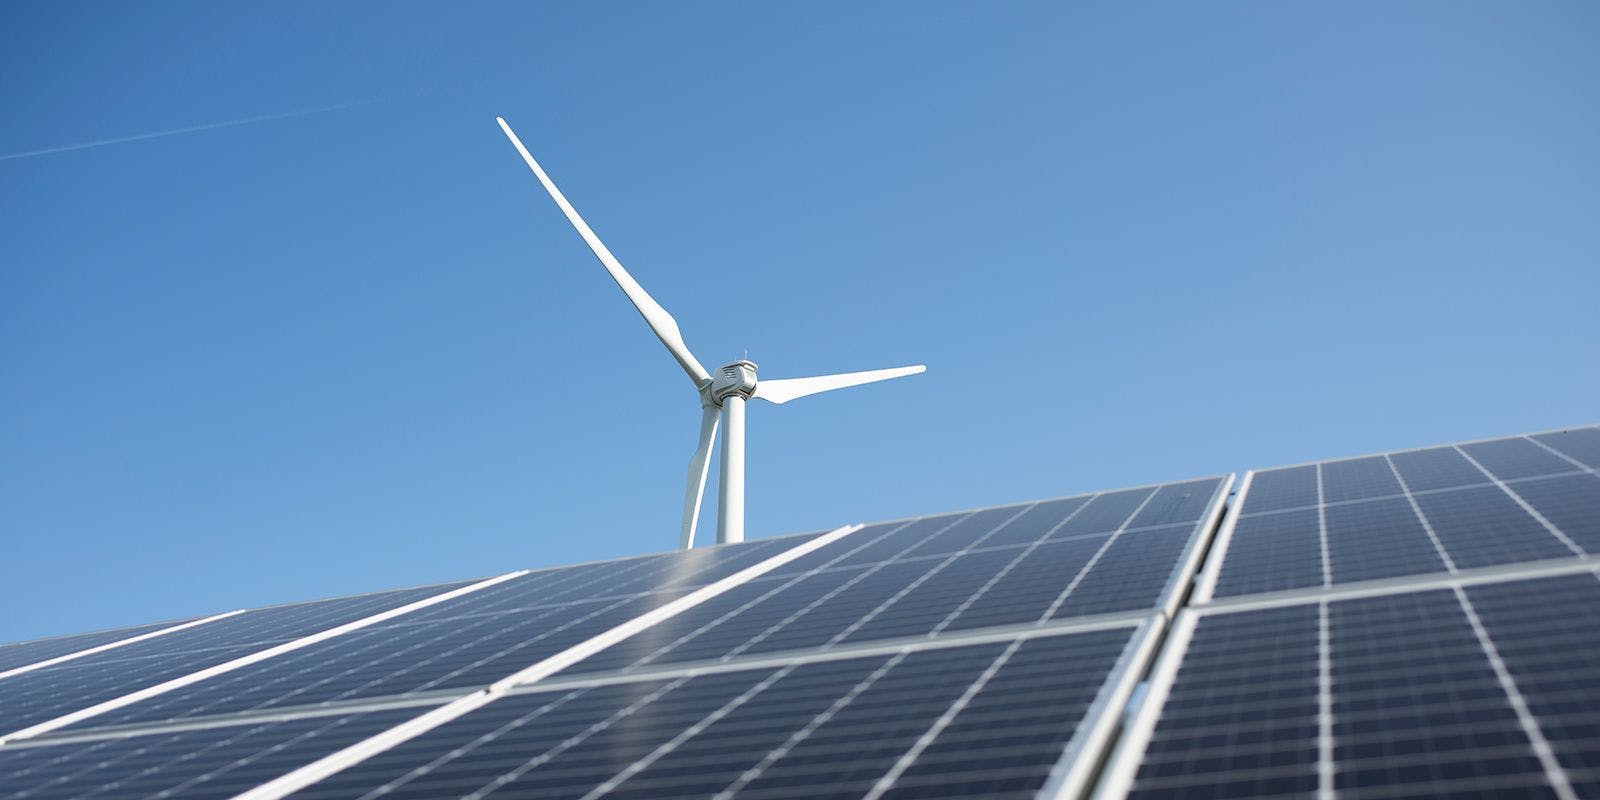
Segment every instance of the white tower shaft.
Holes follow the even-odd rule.
[[[723,439],[722,443],[717,543],[744,542],[745,493],[745,397],[734,393],[723,400],[722,413]]]

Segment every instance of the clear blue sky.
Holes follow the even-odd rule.
[[[699,408],[685,379],[542,192],[493,122],[503,114],[637,278],[679,319],[690,344],[708,365],[749,354],[770,378],[927,362],[927,375],[750,411],[749,523],[758,536],[1598,420],[1600,387],[1600,5],[1585,3],[879,4],[9,3],[0,7],[0,574],[8,598],[1,641],[672,548]],[[375,99],[338,110],[35,155],[42,150]]]

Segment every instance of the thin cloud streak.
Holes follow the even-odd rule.
[[[343,110],[402,99],[408,97],[384,97],[299,109],[291,111],[260,115],[225,121],[91,141],[11,154],[0,155],[0,161],[14,160],[56,154],[112,145],[205,131]]]

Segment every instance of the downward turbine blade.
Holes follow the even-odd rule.
[[[709,466],[708,456],[718,428],[719,409],[713,406],[704,406],[700,434],[697,448],[689,464],[680,542],[681,549],[690,549],[693,544]]]
[[[869,383],[881,381],[924,372],[926,368],[923,364],[897,368],[791,379],[758,380],[754,397],[778,404],[809,395]]]
[[[543,186],[608,272],[698,388],[710,379],[709,374],[691,352],[683,339],[675,319],[644,290],[625,269],[580,216],[532,156],[503,118],[497,117],[499,125]]]

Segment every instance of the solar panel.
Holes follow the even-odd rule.
[[[1120,613],[1147,614],[1174,600],[1200,535],[1220,512],[1229,481],[1212,479],[921,518],[874,526],[836,542],[568,668],[567,674],[638,669],[668,664],[833,647],[887,639],[945,635],[1000,625],[1034,625],[1062,619]]]
[[[0,645],[0,674],[6,672],[96,648],[103,647],[144,635],[180,625],[186,621],[177,621],[114,629],[4,645]]]
[[[144,723],[281,707],[433,692],[452,697],[451,689],[484,686],[678,597],[694,587],[715,581],[811,536],[763,540],[732,548],[711,548],[537,571],[448,601],[87,720],[77,727]]]
[[[1330,790],[1347,799],[1419,796],[1594,796],[1600,785],[1600,735],[1594,703],[1600,678],[1600,575],[1589,571],[1530,579],[1448,579],[1375,593],[1255,601],[1183,612],[1140,715],[1121,747],[1101,796],[1146,798],[1188,796],[1268,797]]]
[[[733,796],[756,798],[867,797],[1031,797],[1050,779],[1067,747],[1143,629],[1125,625],[1096,631],[939,647],[887,649],[860,657],[799,659],[757,668],[675,673],[508,696],[292,795],[297,798],[410,797],[464,796],[494,791],[521,797],[699,798]]]
[[[1600,542],[1600,429],[1587,428],[1253,471],[1231,497],[1228,476],[940,514],[709,548],[508,574],[491,579],[323,601],[0,647],[0,797],[311,797],[815,798],[1219,796],[1600,795],[1600,560],[1589,555]],[[1147,681],[1143,702],[1124,727],[1124,709]]]
[[[47,668],[0,680],[0,732],[11,733],[71,712],[106,701],[322,630],[411,603],[458,587],[456,583],[258,609]]]
[[[293,720],[264,721],[122,736],[17,744],[0,747],[0,797],[51,800],[88,797],[163,797],[192,799],[227,798],[417,715],[415,708],[365,713],[307,717]]]
[[[1097,797],[1275,797],[1313,794],[1346,798],[1513,796],[1576,798],[1600,794],[1600,562],[1589,555],[1600,539],[1600,479],[1585,460],[1600,431],[1584,430],[1491,440],[1263,471],[1246,475],[1237,512],[1225,521],[1196,594],[1180,614],[1150,678],[1150,689],[1097,786]]]
[[[1251,472],[1241,485],[1239,513],[1225,524],[1198,600],[1297,590],[1587,556],[1600,552],[1600,475],[1578,458],[1600,430],[1585,429],[1559,434],[1522,436]]]

